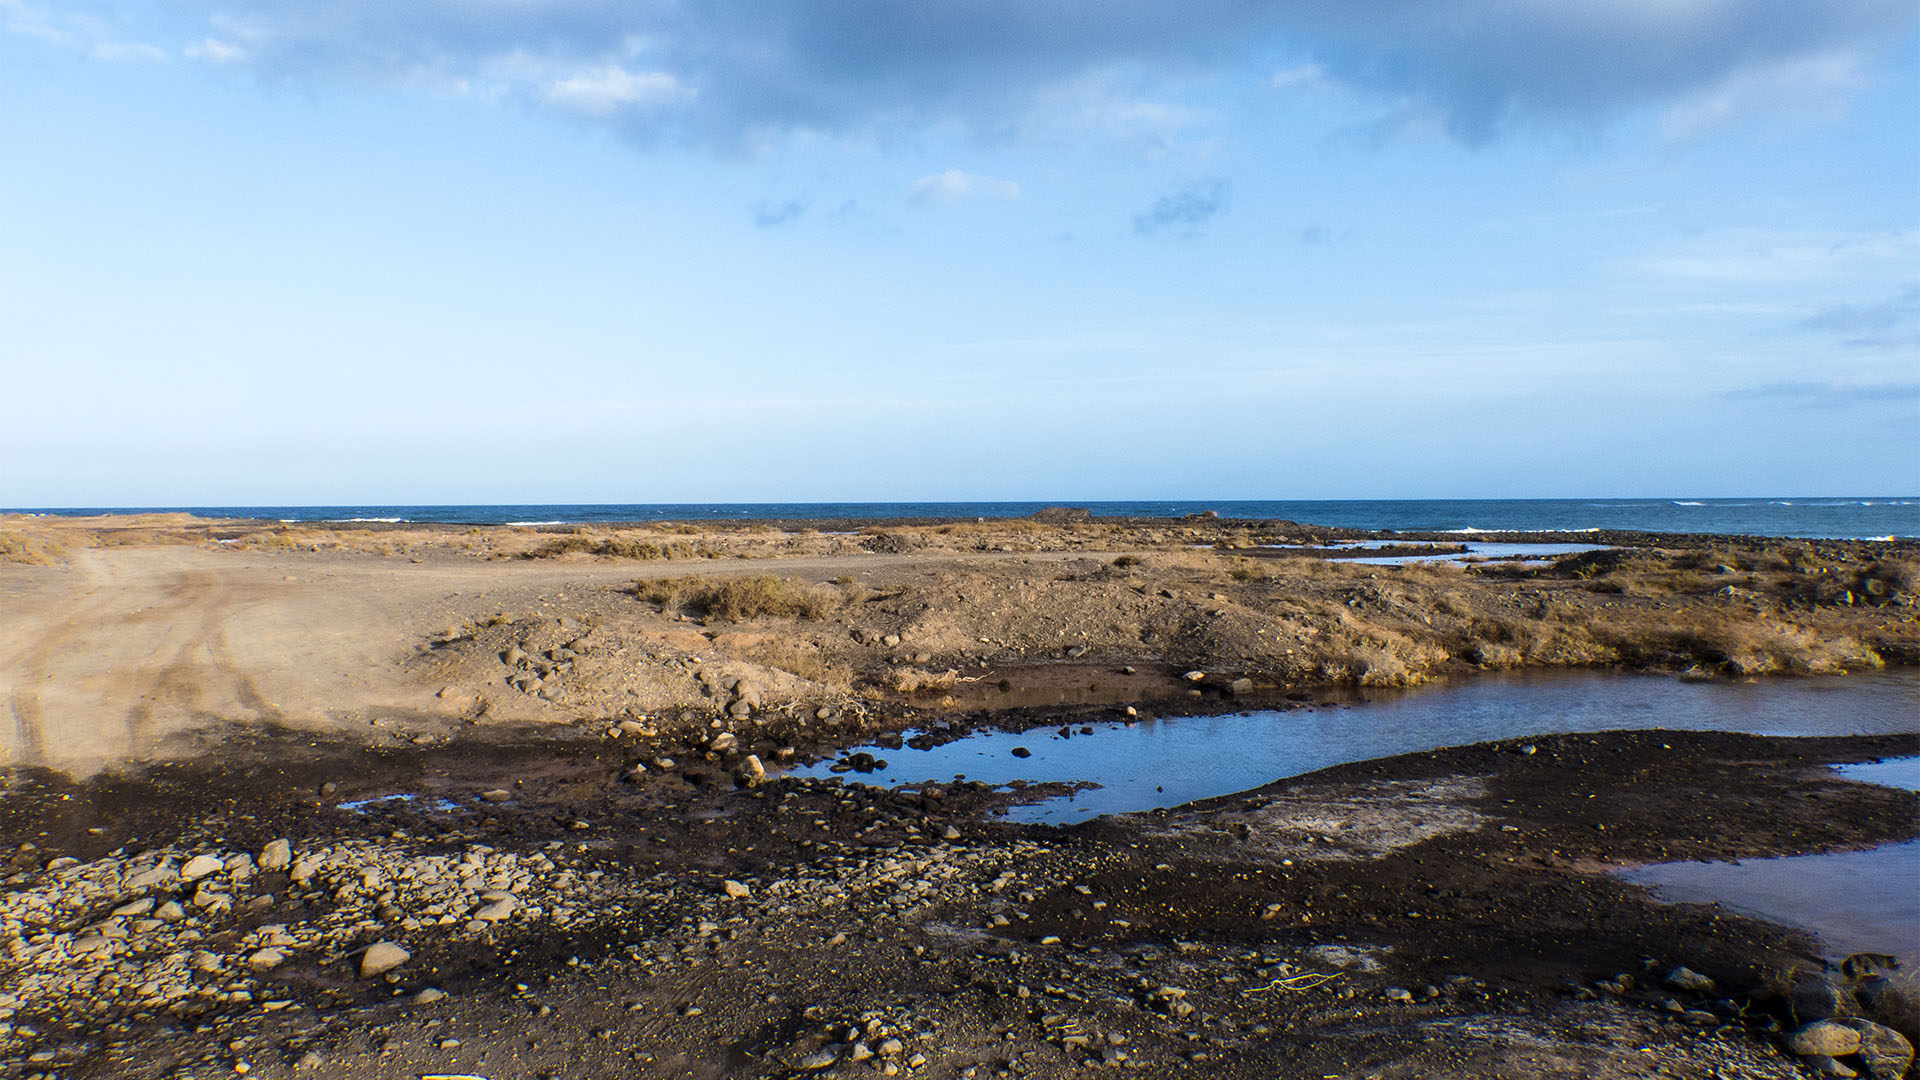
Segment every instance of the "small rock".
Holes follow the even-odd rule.
[[[258,867],[264,871],[276,871],[288,868],[292,861],[292,851],[290,842],[286,839],[277,839],[264,846],[257,861]]]
[[[1809,976],[1795,981],[1789,993],[1789,1001],[1794,1018],[1800,1023],[1805,1024],[1846,1015],[1851,1012],[1849,997],[1845,990],[1823,976]]]
[[[1025,759],[1031,757],[1031,752],[1028,748],[1021,746],[1016,746],[1010,751],[1013,757]]]
[[[501,803],[509,801],[513,798],[512,793],[504,789],[492,789],[481,793],[480,797],[483,801],[491,803]]]
[[[835,1045],[821,1048],[804,1056],[794,1063],[793,1067],[800,1071],[821,1071],[829,1068],[839,1062],[844,1047]]]
[[[489,923],[507,920],[519,906],[516,900],[508,898],[494,901],[482,907],[473,913],[472,919]]]
[[[126,888],[130,891],[140,891],[156,886],[168,884],[176,879],[178,872],[171,867],[163,864],[134,874],[126,882]]]
[[[436,988],[426,988],[421,990],[413,996],[413,1003],[422,1005],[435,1003],[446,998],[447,994],[443,991]]]
[[[252,953],[247,959],[248,966],[257,971],[264,971],[273,969],[285,962],[287,955],[284,950],[277,948],[265,948]]]
[[[1251,693],[1254,688],[1253,680],[1244,677],[1233,680],[1228,686],[1229,693],[1235,696],[1243,696]]]
[[[180,878],[189,882],[199,880],[224,868],[224,861],[211,855],[201,854],[195,856],[180,868]]]
[[[1857,1071],[1831,1057],[1823,1055],[1810,1055],[1802,1059],[1802,1063],[1817,1076],[1841,1078],[1845,1080],[1860,1076]]]
[[[1205,680],[1207,674],[1203,671],[1197,670],[1191,670],[1184,673],[1182,677],[1187,681],[1197,683]]]
[[[1836,1057],[1852,1054],[1860,1047],[1862,1039],[1859,1031],[1831,1020],[1821,1020],[1806,1025],[1788,1034],[1785,1041],[1788,1049],[1799,1056],[1820,1055]]]
[[[383,941],[370,946],[362,956],[359,968],[360,978],[371,978],[392,971],[408,961],[411,955],[406,949],[392,942]]]
[[[740,778],[745,786],[754,786],[765,781],[767,777],[765,767],[757,755],[747,755],[742,761],[740,771]]]
[[[737,881],[729,879],[724,882],[723,887],[726,896],[733,899],[744,899],[750,896],[751,892],[749,886]]]
[[[1685,992],[1703,994],[1712,993],[1716,986],[1712,979],[1682,966],[1675,968],[1666,975],[1663,981],[1669,988]]]
[[[738,739],[733,733],[724,731],[715,735],[709,744],[708,749],[716,753],[725,753],[737,749]]]
[[[1413,1001],[1413,993],[1406,988],[1396,986],[1387,988],[1385,992],[1386,1000],[1404,1003]]]

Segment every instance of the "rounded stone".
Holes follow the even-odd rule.
[[[181,867],[179,873],[181,878],[186,881],[194,881],[212,874],[224,868],[224,861],[212,855],[202,854],[195,856]]]
[[[410,953],[394,942],[382,941],[370,946],[362,956],[359,968],[360,978],[372,978],[396,969],[410,959]]]
[[[1786,1039],[1787,1048],[1799,1056],[1819,1055],[1831,1057],[1840,1057],[1854,1053],[1859,1048],[1861,1041],[1860,1033],[1849,1027],[1830,1020],[1822,1020],[1804,1026],[1790,1033]]]

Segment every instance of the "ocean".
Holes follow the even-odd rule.
[[[1920,496],[1682,499],[1310,500],[1218,500],[938,502],[416,505],[84,507],[25,509],[6,512],[72,515],[153,512],[186,512],[205,517],[233,517],[288,521],[375,521],[476,524],[559,524],[747,519],[1015,518],[1052,506],[1087,507],[1097,517],[1178,517],[1210,510],[1228,518],[1281,519],[1309,524],[1370,530],[1473,533],[1622,530],[1674,533],[1753,535],[1810,538],[1920,538]]]

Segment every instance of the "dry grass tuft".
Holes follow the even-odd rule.
[[[685,540],[657,542],[632,537],[581,535],[577,534],[556,538],[540,546],[520,553],[519,557],[526,559],[555,558],[576,553],[607,557],[652,561],[657,560],[690,559],[710,555],[704,546]]]
[[[0,531],[0,562],[5,562],[34,565],[48,565],[56,562],[65,555],[66,548],[56,541],[12,531]]]
[[[890,683],[895,691],[908,694],[950,691],[958,684],[958,671],[951,669],[941,672],[933,672],[918,668],[904,667],[891,672]]]
[[[744,658],[765,667],[779,670],[842,693],[850,689],[854,675],[848,667],[832,663],[825,657],[817,644],[782,638],[755,646],[739,654]]]
[[[724,622],[739,622],[770,617],[827,618],[844,603],[843,597],[835,591],[769,575],[718,579],[701,576],[661,579],[636,583],[635,595],[660,606],[663,610],[678,610]]]

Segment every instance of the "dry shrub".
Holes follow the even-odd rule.
[[[1245,583],[1271,580],[1278,575],[1275,568],[1252,559],[1244,558],[1233,558],[1228,569],[1228,575],[1232,580]]]
[[[1724,625],[1694,630],[1695,646],[1707,659],[1715,660],[1732,675],[1785,674],[1837,674],[1852,670],[1884,667],[1884,660],[1870,647],[1849,635],[1827,636],[1799,626]]]
[[[35,565],[45,565],[53,563],[65,554],[65,547],[57,542],[15,531],[0,531],[0,562],[6,562]]]
[[[808,642],[781,639],[760,644],[742,653],[742,657],[762,666],[783,671],[814,683],[821,684],[839,692],[845,692],[852,684],[852,673],[849,668],[831,663],[821,652],[818,646]]]
[[[247,534],[227,546],[239,549],[275,553],[282,553],[305,549],[310,545],[300,537],[288,533],[275,531]]]
[[[937,673],[918,668],[904,667],[892,672],[890,680],[893,689],[898,692],[910,694],[952,690],[958,683],[958,671],[953,669]]]
[[[1114,558],[1109,565],[1115,568],[1123,569],[1142,565],[1144,560],[1136,555],[1124,554]]]
[[[818,587],[766,575],[748,577],[716,579],[700,576],[643,581],[635,585],[635,595],[661,606],[663,610],[676,609],[731,623],[770,617],[825,618],[837,608],[841,598]]]
[[[520,558],[531,559],[554,558],[575,553],[640,560],[695,559],[705,553],[701,546],[686,540],[655,542],[632,537],[611,536],[570,535],[557,538],[520,554]]]
[[[1320,662],[1321,675],[1329,681],[1371,687],[1409,687],[1427,682],[1431,671],[1448,658],[1447,652],[1437,646],[1388,630],[1372,627],[1362,629],[1342,612],[1338,629],[1328,643],[1327,655]]]

